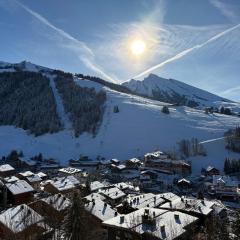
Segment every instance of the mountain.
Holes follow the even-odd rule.
[[[123,83],[122,85],[126,87],[135,93],[141,94],[141,95],[150,97],[156,100],[162,101],[178,105],[185,105],[191,107],[200,107],[200,108],[213,106],[218,108],[222,105],[235,106],[235,103],[227,99],[218,96],[198,88],[194,87],[182,82],[172,79],[165,79],[153,74],[151,74],[142,81],[133,79],[129,81]]]
[[[0,88],[0,115],[8,116],[0,125],[0,156],[6,156],[12,149],[22,150],[26,158],[41,153],[45,157],[58,159],[63,165],[68,163],[69,159],[78,157],[82,154],[94,159],[99,155],[106,158],[118,158],[122,160],[142,155],[147,152],[159,149],[163,151],[178,151],[178,142],[184,139],[198,138],[207,150],[207,157],[191,157],[194,174],[200,172],[202,168],[210,164],[223,169],[225,157],[239,158],[239,154],[227,151],[224,147],[223,133],[239,124],[239,117],[215,113],[206,115],[203,110],[182,106],[177,106],[124,92],[122,88],[118,91],[117,86],[107,85],[98,80],[93,81],[88,77],[73,75],[69,73],[48,69],[33,65],[35,70],[41,68],[36,72],[27,71],[26,66],[21,69],[8,66],[10,68],[2,68],[0,75],[0,82],[5,81]],[[38,98],[34,97],[40,90],[34,92],[34,86],[45,89],[42,93],[38,93]],[[170,114],[162,113],[162,107],[168,105]],[[24,104],[20,104],[22,100],[19,96],[24,96]],[[25,109],[24,105],[29,102],[30,106]],[[48,102],[44,101],[44,96],[48,96]],[[34,111],[34,118],[32,119],[32,111]],[[8,115],[4,115],[7,108]],[[119,112],[115,111],[117,105]],[[50,107],[52,114],[48,113]],[[54,125],[54,131],[51,130]],[[19,110],[19,102],[21,107]]]

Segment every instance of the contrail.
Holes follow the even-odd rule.
[[[193,51],[194,50],[201,48],[210,43],[214,41],[239,27],[240,25],[240,24],[239,24],[232,27],[212,37],[208,40],[201,44],[196,45],[183,51],[168,59],[152,67],[137,75],[133,77],[134,79],[137,78],[141,77],[157,69],[162,67],[167,64],[181,58],[186,55]]]
[[[85,66],[89,68],[95,72],[100,74],[104,77],[112,82],[116,82],[115,81],[112,77],[107,74],[96,64],[93,62],[94,55],[93,51],[83,42],[80,41],[72,36],[68,33],[61,29],[55,26],[40,14],[34,11],[20,2],[16,0],[14,1],[27,12],[44,24],[55,31],[60,35],[75,44],[76,44],[78,51],[80,51],[79,59],[83,62]]]

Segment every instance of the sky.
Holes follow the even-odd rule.
[[[133,78],[141,80],[151,72],[167,78],[173,78],[233,100],[240,101],[240,46],[239,42],[240,36],[240,0],[234,0],[104,0],[67,0],[0,0],[0,28],[1,32],[0,45],[0,60],[13,63],[25,60],[47,67],[61,69],[65,71],[99,76],[109,81],[120,83]],[[144,53],[139,55],[133,54],[131,46],[137,40],[142,40],[145,45]]]

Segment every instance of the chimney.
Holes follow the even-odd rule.
[[[175,221],[179,221],[180,219],[179,214],[174,214]]]
[[[120,224],[123,224],[124,222],[124,216],[120,216]]]
[[[166,234],[165,227],[164,225],[160,227],[161,235],[162,233],[162,238],[165,239],[166,238]]]

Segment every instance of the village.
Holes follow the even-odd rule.
[[[69,166],[65,167],[60,166],[54,159],[43,159],[41,154],[30,159],[24,158],[22,153],[14,151],[7,157],[3,157],[0,163],[0,239],[64,239],[64,231],[61,227],[69,210],[74,203],[73,195],[77,193],[78,199],[82,204],[93,229],[98,231],[97,237],[92,239],[122,240],[127,239],[207,239],[204,234],[213,234],[212,224],[207,224],[214,221],[219,223],[223,235],[227,230],[230,234],[232,223],[236,221],[237,211],[240,205],[240,181],[235,176],[221,175],[219,170],[213,166],[206,166],[199,176],[191,176],[191,163],[184,160],[174,160],[166,153],[159,151],[148,153],[141,157],[120,161],[116,159],[105,160],[100,158],[94,161],[83,155],[79,159],[69,160]],[[228,223],[228,229],[223,228]]]

